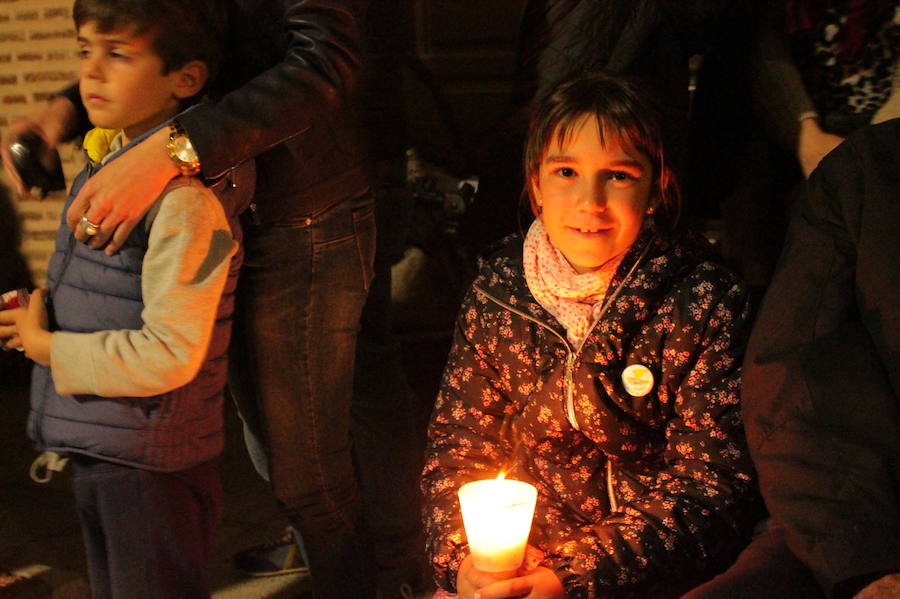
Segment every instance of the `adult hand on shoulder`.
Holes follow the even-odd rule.
[[[42,138],[50,149],[58,147],[72,127],[76,118],[76,112],[74,107],[68,99],[62,96],[57,96],[46,103],[31,114],[14,119],[4,133],[0,147],[0,156],[9,179],[19,196],[25,196],[28,192],[13,165],[12,156],[9,149],[10,144],[25,134],[32,133]]]
[[[798,157],[805,177],[808,178],[824,156],[845,140],[844,138],[824,131],[820,128],[818,121],[814,118],[808,118],[801,121],[798,143]]]
[[[105,254],[112,255],[120,248],[135,226],[163,191],[170,180],[180,173],[166,152],[169,131],[164,128],[154,133],[107,164],[86,182],[69,208],[67,214],[67,222],[79,242],[87,241],[89,246],[96,249],[105,246]],[[82,215],[97,226],[97,233],[89,237],[80,225]]]
[[[885,576],[868,585],[855,595],[853,599],[900,599],[900,573],[893,573]]]

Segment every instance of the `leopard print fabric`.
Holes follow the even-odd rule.
[[[894,72],[900,52],[900,1],[897,1],[892,11],[888,11],[855,60],[849,62],[841,58],[841,38],[846,22],[844,2],[827,8],[819,25],[807,35],[794,39],[794,51],[804,77],[804,82],[820,114],[835,114],[845,116],[874,114],[887,100],[891,93]]]

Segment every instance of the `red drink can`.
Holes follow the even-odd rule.
[[[0,297],[0,310],[11,310],[17,308],[27,308],[30,295],[29,291],[26,289],[16,289],[3,293]]]

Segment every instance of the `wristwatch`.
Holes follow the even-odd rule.
[[[201,166],[199,158],[187,134],[180,125],[175,120],[169,123],[170,134],[167,144],[167,153],[178,169],[181,175],[190,176],[198,174],[201,170]]]

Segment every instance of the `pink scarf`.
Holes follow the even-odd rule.
[[[550,240],[539,219],[535,219],[526,236],[524,243],[524,268],[527,285],[539,304],[554,316],[565,328],[568,339],[576,346],[585,338],[591,325],[598,315],[610,283],[624,255],[620,255],[608,261],[597,270],[582,274],[577,273]]]

